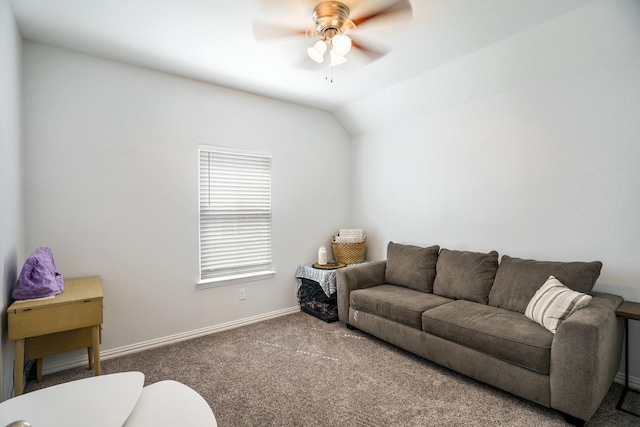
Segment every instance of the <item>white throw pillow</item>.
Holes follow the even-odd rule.
[[[592,298],[592,296],[571,290],[553,276],[551,276],[535,294],[529,303],[525,311],[525,316],[543,326],[554,334],[562,321],[569,317],[575,311],[588,305]]]

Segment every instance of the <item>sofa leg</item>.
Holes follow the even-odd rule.
[[[347,328],[348,329],[353,330],[355,330],[358,329],[353,326],[347,323],[345,323],[345,324]]]
[[[566,414],[565,413],[565,418],[566,422],[574,426],[578,427],[582,427],[585,425],[585,421],[573,416]]]

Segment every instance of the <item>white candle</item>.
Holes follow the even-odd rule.
[[[321,246],[318,251],[318,264],[322,265],[326,265],[327,263],[327,255],[326,248],[323,246]]]

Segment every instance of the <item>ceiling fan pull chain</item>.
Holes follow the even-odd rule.
[[[331,67],[329,65],[329,50],[328,48],[325,52],[325,58],[323,62],[325,73],[325,80],[328,81],[329,79],[329,71]]]

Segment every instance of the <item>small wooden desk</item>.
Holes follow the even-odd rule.
[[[23,393],[23,372],[25,360],[37,360],[37,369],[38,381],[42,378],[42,358],[55,354],[84,348],[88,349],[89,367],[94,369],[94,375],[100,375],[100,357],[99,353],[100,335],[100,326],[103,320],[103,293],[100,276],[65,279],[63,292],[53,298],[27,301],[16,301],[7,309],[8,317],[8,338],[15,341],[15,362],[14,377],[15,397]]]
[[[640,416],[633,412],[627,410],[622,407],[625,398],[628,391],[637,392],[637,391],[629,388],[629,339],[630,341],[628,323],[629,319],[640,320],[640,303],[628,301],[624,301],[616,311],[617,316],[624,318],[625,330],[625,383],[623,392],[616,406],[616,409],[633,415]]]

